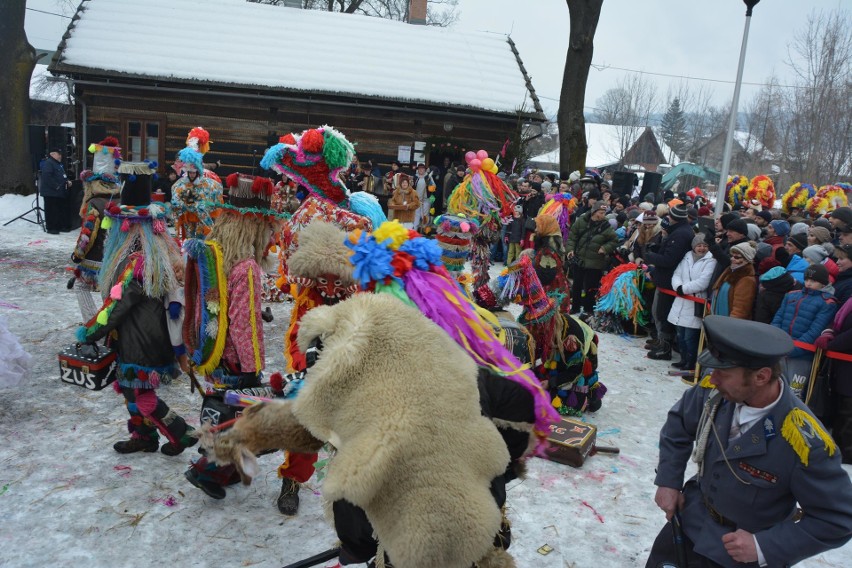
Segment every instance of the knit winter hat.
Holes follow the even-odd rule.
[[[767,223],[771,223],[773,219],[771,214],[769,210],[763,210],[756,212],[756,216],[761,218],[765,220]]]
[[[761,233],[761,229],[756,224],[752,223],[747,223],[747,228],[748,232],[747,235],[749,240],[756,241],[760,240]]]
[[[688,210],[686,206],[682,203],[677,205],[676,205],[670,209],[669,214],[671,218],[680,221],[686,220],[688,217]]]
[[[818,243],[823,243],[827,242],[831,240],[831,234],[829,230],[823,227],[819,226],[814,226],[809,229],[809,234],[815,238]]]
[[[639,209],[643,210],[644,211],[650,211],[654,209],[653,204],[646,201],[644,202],[643,202],[638,205]],[[656,212],[655,215],[656,217]]]
[[[780,266],[776,266],[769,269],[764,274],[760,276],[759,280],[762,282],[773,280],[782,276],[786,274],[786,270]]]
[[[656,208],[656,212],[657,216],[662,217],[668,214],[669,212],[669,207],[665,204],[659,204]]]
[[[807,234],[801,232],[796,234],[792,234],[788,237],[787,242],[792,242],[799,250],[803,250],[808,247],[807,238]]]
[[[703,244],[705,245],[707,244],[705,234],[703,233],[697,233],[694,237],[691,244],[691,248],[694,249],[699,245]]]
[[[782,220],[774,220],[770,222],[770,226],[772,226],[775,231],[776,235],[781,236],[787,236],[790,232],[790,225],[786,221]]]
[[[824,247],[820,245],[813,245],[805,248],[802,253],[802,257],[809,261],[813,263],[818,264],[822,262],[828,257],[828,254]]]
[[[756,249],[749,243],[741,243],[736,245],[731,248],[731,252],[737,252],[743,256],[747,262],[751,263],[754,258],[756,253]]]
[[[852,208],[848,207],[839,207],[830,213],[830,217],[838,219],[846,225],[852,225]]]
[[[728,224],[732,221],[740,218],[737,214],[729,212],[724,214],[720,216],[720,222],[723,228],[723,229],[727,229]]]
[[[706,206],[703,206],[698,209],[698,214],[700,217],[704,217],[711,216],[712,212],[710,208]]]
[[[805,270],[804,277],[805,280],[813,280],[824,285],[829,285],[829,274],[827,268],[821,264],[812,264]]]
[[[748,236],[748,224],[742,219],[738,218],[729,222],[725,228],[727,230],[736,232],[744,236]]]
[[[659,218],[653,210],[649,210],[644,212],[642,216],[642,224],[656,224],[659,220]]]
[[[803,234],[807,235],[809,227],[806,223],[800,222],[796,222],[798,223],[793,224],[790,231],[791,236],[794,235]]]
[[[830,231],[832,230],[832,226],[830,220],[824,217],[821,217],[813,221],[812,227],[822,227]]]

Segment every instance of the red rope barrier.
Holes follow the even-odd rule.
[[[825,357],[832,359],[840,360],[848,362],[852,362],[852,355],[840,352],[830,351],[824,351],[823,353]],[[817,349],[815,345],[809,344],[794,340],[793,342],[796,347],[812,352],[815,352]]]
[[[657,287],[657,290],[668,295],[683,298],[691,301],[697,303],[708,305],[710,303],[709,299],[700,298],[695,296],[685,294],[681,295],[676,292],[677,291]]]

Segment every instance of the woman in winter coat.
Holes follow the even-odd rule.
[[[800,287],[796,280],[779,265],[765,272],[759,279],[759,284],[753,320],[770,325],[786,294]]]
[[[410,185],[410,179],[407,175],[399,174],[399,185],[394,191],[393,196],[388,203],[388,209],[394,211],[394,219],[398,221],[405,227],[409,229],[414,229],[415,212],[420,206],[420,200],[416,192]]]
[[[597,291],[610,254],[618,245],[618,237],[606,218],[606,206],[602,203],[596,203],[590,211],[578,217],[571,227],[566,247],[568,259],[576,259],[573,275],[573,282],[571,292],[571,313],[578,313],[581,308],[587,313],[592,313]]]
[[[751,320],[757,285],[753,261],[756,251],[752,245],[746,242],[735,245],[730,249],[730,266],[723,271],[713,286],[712,301],[712,314]]]
[[[716,264],[703,234],[699,233],[693,238],[691,251],[686,254],[676,269],[672,277],[672,285],[679,295],[674,301],[667,320],[676,327],[676,336],[682,360],[672,366],[684,370],[693,369],[697,358],[698,343],[704,306],[681,296],[690,295],[705,299]]]
[[[832,421],[832,435],[841,452],[843,464],[852,464],[852,362],[843,361],[838,359],[830,359],[829,378],[834,407]],[[825,350],[839,352],[852,355],[852,299],[848,299],[840,308],[834,317],[832,326],[824,331],[814,342],[817,347]]]

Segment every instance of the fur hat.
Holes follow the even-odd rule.
[[[669,213],[669,207],[665,204],[660,203],[662,204],[657,205],[656,209],[656,213],[658,217],[663,217]]]
[[[756,254],[756,249],[749,243],[745,242],[733,246],[730,250],[732,252],[737,252],[740,254],[750,263],[753,261]]]
[[[831,218],[839,219],[845,225],[852,225],[852,208],[844,206],[836,208],[835,210],[831,212],[830,217]]]
[[[287,261],[288,274],[290,278],[304,277],[313,279],[323,274],[331,273],[340,277],[344,286],[354,285],[353,272],[353,267],[350,262],[351,250],[343,244],[347,238],[347,233],[334,225],[325,221],[315,220],[309,224],[300,231],[298,248],[291,254]]]
[[[807,233],[799,233],[790,235],[786,241],[792,243],[801,251],[808,247],[807,238]]]
[[[790,232],[790,226],[788,222],[783,220],[774,220],[769,223],[774,229],[776,235],[781,236],[787,236]]]

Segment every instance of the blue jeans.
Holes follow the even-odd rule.
[[[677,338],[678,346],[680,350],[681,360],[690,363],[685,367],[688,369],[694,369],[696,363],[698,346],[700,334],[700,329],[696,329],[680,326],[676,326]]]
[[[508,246],[505,241],[508,225],[502,225],[500,239],[491,246],[490,258],[492,262],[501,262],[505,263],[508,250]]]

